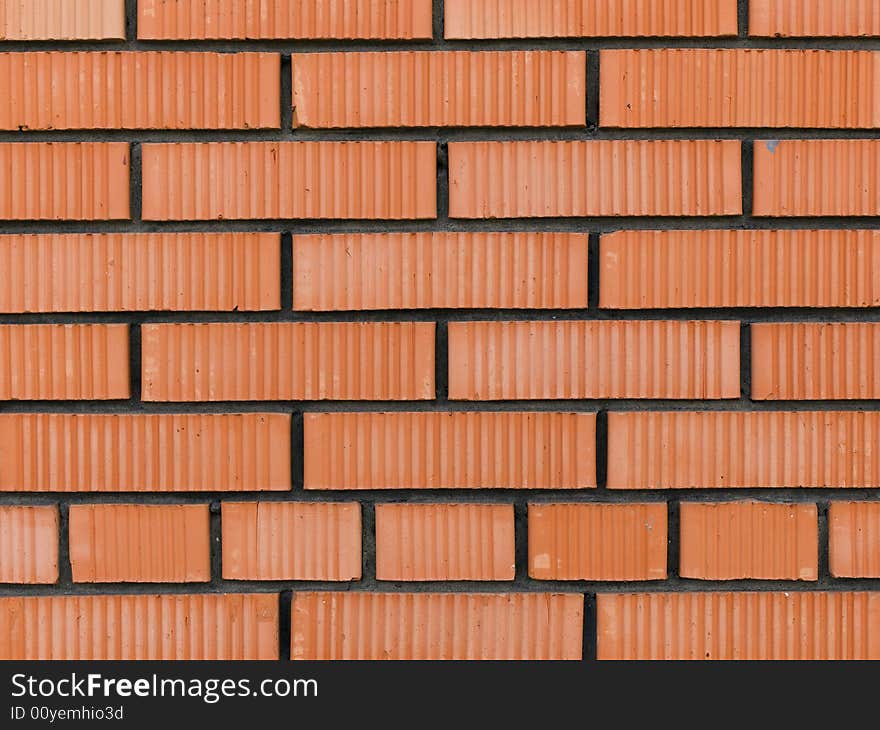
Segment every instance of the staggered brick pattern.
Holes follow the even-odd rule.
[[[880,140],[880,3],[865,0],[0,0],[0,659],[755,659],[880,658]]]

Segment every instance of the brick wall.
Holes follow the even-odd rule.
[[[880,6],[873,0],[187,0],[0,0],[0,639],[0,658],[880,658],[880,268]]]

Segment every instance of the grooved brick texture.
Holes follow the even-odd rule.
[[[415,51],[368,53],[312,53],[292,55],[294,126],[321,128],[461,126],[506,126],[543,127],[584,125],[586,121],[585,89],[586,57],[585,52],[492,52],[441,52]],[[346,78],[349,83],[342,96],[334,80]],[[382,89],[382,96],[376,94],[377,86]]]
[[[879,658],[880,489],[880,1],[854,0],[0,0],[0,659],[404,659]]]

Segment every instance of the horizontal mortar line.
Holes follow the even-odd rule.
[[[830,217],[747,218],[742,216],[683,217],[632,216],[597,217],[550,217],[536,218],[430,219],[412,221],[370,219],[331,221],[312,219],[272,219],[181,221],[90,221],[12,220],[0,221],[0,234],[17,235],[59,233],[279,233],[288,232],[295,236],[314,234],[402,233],[427,233],[546,232],[607,234],[622,231],[733,230],[823,230],[880,229],[880,217]]]
[[[550,323],[557,322],[663,322],[724,321],[745,324],[774,323],[880,323],[880,306],[843,308],[771,307],[732,307],[648,309],[581,308],[575,309],[503,309],[489,308],[346,310],[321,311],[299,310],[217,311],[162,311],[158,310],[77,312],[33,312],[0,314],[0,325],[55,324],[128,324],[132,327],[149,324],[253,324],[292,323],[421,323],[522,322]]]
[[[578,412],[595,413],[601,410],[612,412],[657,412],[670,411],[693,412],[740,412],[817,411],[822,412],[880,410],[880,400],[781,400],[753,401],[746,399],[620,399],[598,398],[593,399],[519,400],[452,400],[439,402],[432,400],[390,400],[386,401],[332,400],[293,401],[289,400],[185,401],[83,400],[0,401],[0,413],[117,414],[182,414],[292,413],[399,412]]]
[[[159,130],[133,129],[8,130],[0,131],[0,142],[33,143],[95,142],[168,143],[192,144],[266,142],[428,142],[439,143],[472,142],[496,142],[651,141],[758,141],[852,139],[880,139],[880,128],[843,129],[839,128],[715,127],[642,127],[622,128],[577,126],[573,127],[559,127],[517,125],[505,127],[419,127],[341,128],[249,129],[196,129],[192,128]]]
[[[428,489],[408,487],[394,490],[315,489],[262,492],[38,492],[0,491],[0,506],[39,506],[93,504],[124,504],[167,505],[190,504],[218,507],[223,503],[284,503],[307,504],[315,503],[376,504],[508,504],[521,506],[555,504],[619,504],[684,502],[715,503],[746,501],[805,504],[836,502],[874,502],[880,497],[880,488],[759,488],[611,489],[601,490],[594,488],[562,489],[512,488]]]
[[[332,52],[455,51],[519,51],[631,49],[753,49],[790,50],[880,50],[880,37],[819,37],[797,38],[793,37],[675,36],[665,37],[651,36],[609,37],[593,36],[575,37],[556,36],[539,38],[409,39],[145,39],[96,41],[92,40],[3,40],[2,50],[9,52],[43,51],[169,51],[229,53],[268,52],[283,54]]]
[[[219,581],[215,584],[145,583],[80,583],[43,585],[7,584],[0,586],[0,596],[7,597],[129,595],[178,595],[193,594],[206,595],[246,593],[258,594],[277,593],[288,590],[295,592],[384,593],[404,594],[411,593],[565,593],[569,594],[723,592],[827,592],[880,591],[880,579],[872,578],[850,579],[823,578],[818,581],[774,580],[749,579],[725,581],[671,578],[657,581],[539,581],[529,578],[513,581],[484,581],[414,582],[366,580],[347,582],[281,580],[277,581]]]

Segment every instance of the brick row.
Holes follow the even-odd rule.
[[[580,489],[596,487],[595,413],[465,412],[305,413],[303,428],[304,487],[317,490],[406,489]],[[17,492],[138,491],[243,491],[290,489],[290,416],[282,414],[78,415],[36,413],[0,415],[0,490]],[[679,411],[671,412],[612,412],[608,414],[608,487],[612,489],[853,488],[880,488],[880,465],[874,444],[880,431],[880,417],[873,411]]]

